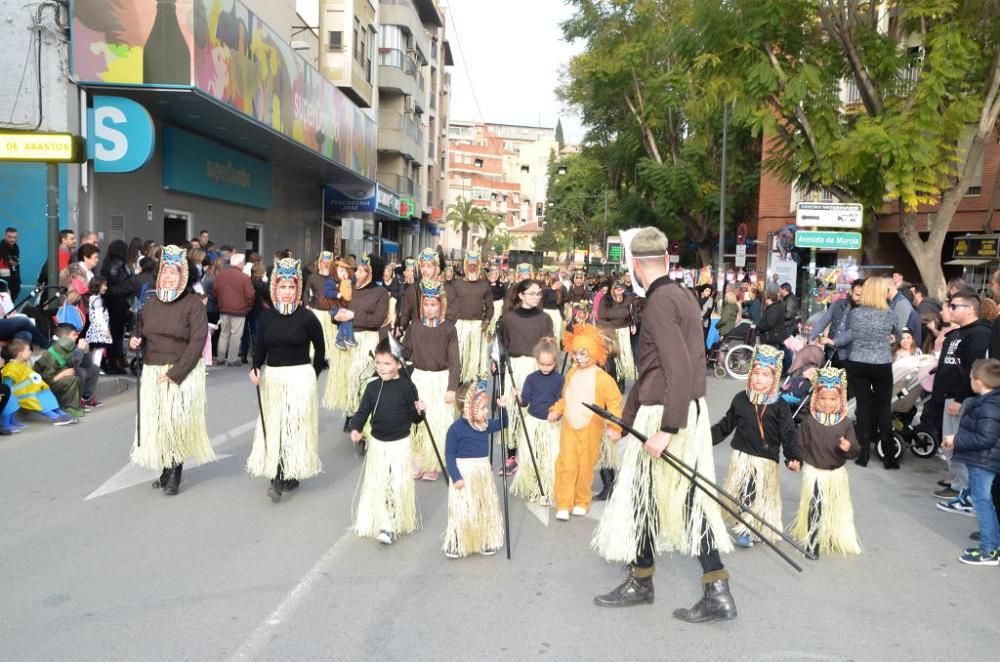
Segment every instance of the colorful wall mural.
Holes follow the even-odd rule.
[[[237,0],[74,0],[72,6],[72,73],[80,83],[155,86],[180,85],[194,88],[288,137],[356,173],[374,180],[376,167],[376,125],[359,108],[242,3]]]

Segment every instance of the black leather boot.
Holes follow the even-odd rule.
[[[152,483],[152,488],[165,488],[167,483],[168,475],[169,477],[170,467],[165,467],[162,471],[160,477]]]
[[[855,460],[855,464],[862,467],[866,467],[869,463],[871,447],[870,443],[862,442],[859,456]]]
[[[593,501],[604,501],[609,498],[613,490],[614,485],[615,471],[612,469],[600,469],[599,473],[602,481],[602,488],[600,492],[593,497]]]
[[[281,465],[279,464],[276,476],[271,481],[267,493],[273,503],[279,503],[282,497],[283,492],[285,488],[285,482],[283,478],[283,473]]]
[[[288,479],[284,481],[283,487],[284,491],[290,491],[295,489],[299,487],[300,481],[296,479]]]
[[[164,494],[173,496],[178,494],[182,476],[183,463],[175,465],[170,469],[166,478],[166,483],[163,488]]]
[[[623,583],[608,593],[594,597],[594,605],[605,607],[627,607],[642,604],[654,604],[654,590],[652,568],[645,569],[630,567],[628,576]],[[636,572],[643,573],[651,573],[646,576],[637,577]]]
[[[694,623],[727,620],[731,620],[737,618],[737,612],[734,600],[729,588],[728,579],[718,579],[704,583],[704,596],[690,609],[676,609],[673,613],[674,617],[685,622]]]

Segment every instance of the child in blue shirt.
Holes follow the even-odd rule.
[[[554,503],[553,490],[555,479],[555,465],[559,452],[560,423],[555,422],[558,417],[550,413],[550,408],[561,398],[565,377],[556,369],[559,352],[558,347],[552,339],[543,338],[534,346],[533,353],[538,369],[526,378],[520,391],[515,391],[520,405],[527,408],[528,415],[525,419],[525,431],[532,446],[545,493],[544,497],[539,491],[534,467],[529,459],[523,457],[511,487],[511,493],[539,505],[548,506]]]

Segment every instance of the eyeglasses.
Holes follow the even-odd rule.
[[[523,294],[526,296],[541,296],[541,291],[525,291]]]
[[[973,307],[969,304],[953,303],[949,303],[949,307],[951,310],[955,310],[959,308],[969,308]]]

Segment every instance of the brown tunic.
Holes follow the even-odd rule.
[[[629,327],[634,323],[635,296],[624,296],[622,302],[618,303],[614,301],[610,294],[602,297],[599,307],[597,319],[601,322],[605,323],[615,329]]]
[[[171,303],[164,303],[154,297],[148,300],[139,316],[135,335],[143,339],[143,362],[151,365],[172,365],[166,374],[175,383],[180,385],[202,357],[208,330],[206,307],[198,296],[189,293]]]
[[[389,302],[389,294],[386,289],[376,286],[373,282],[369,282],[366,286],[354,289],[353,298],[346,308],[354,312],[354,331],[379,331],[385,322],[388,315]]]
[[[653,282],[648,289],[643,325],[639,335],[638,358],[638,378],[635,386],[631,389],[624,412],[624,420],[631,426],[640,405],[663,405],[661,431],[673,432],[688,426],[688,408],[692,401],[703,397],[706,392],[705,348],[700,309],[694,296],[664,275]]]
[[[848,459],[856,458],[860,453],[860,447],[856,437],[853,422],[846,416],[837,424],[830,426],[823,425],[812,416],[807,414],[798,429],[798,443],[802,459],[810,465],[818,469],[827,470],[833,470],[842,467]],[[851,449],[845,453],[839,447],[839,440],[842,435],[851,442]]]
[[[542,337],[553,337],[552,319],[540,308],[526,309],[520,307],[503,314],[498,325],[502,330],[502,342],[512,357],[531,356],[535,346]]]
[[[326,283],[329,277],[316,273],[312,273],[306,278],[305,285],[303,289],[303,299],[306,305],[312,308],[320,310],[330,310],[336,306],[336,302],[326,297],[325,293]]]
[[[436,327],[430,327],[418,321],[410,325],[402,343],[415,368],[426,371],[436,371],[449,370],[448,390],[455,391],[459,386],[461,370],[457,331],[454,322],[446,320]]]
[[[573,285],[568,291],[567,298],[568,302],[573,303],[580,301],[591,301],[591,293],[585,285],[579,286]]]
[[[419,281],[413,285],[406,287],[402,296],[402,303],[397,326],[401,330],[405,331],[413,321],[419,321],[420,315],[420,292]],[[457,319],[455,310],[453,310],[456,296],[452,283],[445,283],[446,319],[451,320]]]
[[[493,297],[489,282],[481,278],[474,281],[470,281],[463,279],[453,281],[452,286],[453,300],[449,298],[448,312],[454,312],[455,319],[466,320],[476,320],[487,322],[491,319],[493,312]]]

